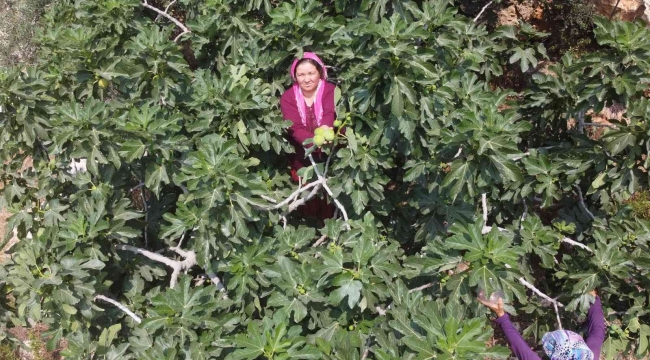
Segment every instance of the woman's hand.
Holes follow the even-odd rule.
[[[497,317],[501,317],[505,315],[504,304],[503,300],[500,296],[495,304],[493,303],[484,298],[484,294],[481,290],[477,299],[480,303],[487,307],[497,315]]]
[[[594,296],[594,297],[598,296],[597,293],[596,289],[593,290],[587,293],[589,294]]]

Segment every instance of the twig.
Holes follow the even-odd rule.
[[[323,234],[312,246],[313,247],[317,247],[321,245],[327,239],[327,235]]]
[[[407,292],[410,294],[415,292],[422,291],[435,285],[434,283],[427,283],[427,284],[411,289]],[[385,309],[381,308],[380,306],[376,306],[375,309],[381,317],[382,316],[386,316],[386,311],[392,308],[392,303],[385,307],[387,308]]]
[[[219,292],[225,292],[226,290],[225,286],[223,284],[219,278],[215,274],[211,272],[207,272],[206,274],[215,285],[217,288]],[[227,298],[227,295],[224,295],[224,298]]]
[[[330,161],[334,153],[336,148],[334,143],[331,149],[330,153],[327,158],[324,172],[324,176],[327,176],[329,168]]]
[[[610,14],[609,18],[610,22],[611,20],[615,14],[618,9],[618,6],[620,2],[620,0],[618,0],[615,5],[611,13]]]
[[[599,127],[603,127],[616,128],[616,125],[612,124],[600,123],[584,123],[585,126]]]
[[[324,180],[320,179],[300,188],[291,194],[286,199],[279,203],[275,200],[267,196],[262,195],[261,197],[267,201],[275,203],[275,205],[269,207],[269,206],[262,205],[242,196],[243,199],[250,204],[262,210],[268,211],[275,210],[279,209],[295,200],[295,198],[303,192],[308,190],[313,187],[322,184]]]
[[[488,215],[487,204],[486,193],[482,193],[481,195],[481,199],[483,212],[483,216],[484,226],[487,225]]]
[[[323,176],[317,166],[311,154],[309,154],[309,158],[311,162],[315,172],[320,181],[322,179],[322,186],[332,198],[334,202],[340,209],[344,219],[346,226],[347,230],[350,230],[350,227],[348,223],[348,216],[346,211],[343,206],[335,196],[327,184]]]
[[[307,197],[295,200],[294,202],[290,204],[288,210],[284,213],[282,215],[283,217],[308,201],[316,195],[320,189],[322,185],[322,183],[317,186],[314,187]]]
[[[591,249],[586,245],[581,243],[565,237],[559,241],[563,242],[582,248],[592,253],[593,253],[593,250]]]
[[[167,6],[164,11],[165,13],[169,13],[168,12],[171,6],[173,6],[176,2],[178,0],[174,0],[170,2]]]
[[[477,21],[486,10],[493,2],[494,1],[491,1],[485,5],[481,10],[478,15],[474,18],[474,23],[478,22]]]
[[[96,295],[94,299],[95,301],[100,300],[110,303],[117,307],[130,317],[133,318],[136,323],[140,324],[141,322],[141,318],[139,317],[125,306],[118,302],[112,299],[102,295]]]
[[[166,257],[147,250],[127,245],[118,245],[117,249],[140,254],[150,259],[164,264],[173,269],[170,281],[170,288],[174,289],[178,277],[181,271],[186,270],[197,264],[195,251],[185,251],[179,248],[172,247],[170,249],[186,259],[179,261],[170,259]]]
[[[408,293],[412,293],[417,291],[421,291],[434,286],[434,283],[428,283],[419,287],[415,288],[409,290]]]
[[[575,187],[578,193],[580,206],[584,212],[588,215],[591,220],[594,221],[595,217],[592,212],[588,209],[585,203],[582,192],[579,186],[575,184]]]
[[[585,124],[584,119],[585,113],[584,111],[580,111],[577,115],[578,125],[577,123],[578,129],[578,133],[583,134],[584,134],[584,128]]]
[[[148,229],[149,225],[148,214],[148,208],[147,201],[144,194],[144,191],[141,187],[140,196],[143,203],[143,208],[145,215],[144,240],[145,238],[145,247],[148,247]]]
[[[553,305],[556,313],[558,324],[559,329],[562,330],[563,330],[560,317],[559,312],[558,306],[556,302],[554,302]]]
[[[129,188],[128,194],[130,194],[134,191],[144,186],[145,184],[146,183],[142,182],[137,185],[130,189]]]
[[[180,37],[186,33],[191,33],[191,31],[182,23],[167,13],[167,11],[163,11],[149,4],[148,4],[147,0],[143,0],[142,5],[141,3],[142,6],[151,10],[166,18],[171,21],[183,30],[174,40],[176,42]]]
[[[533,285],[524,279],[524,277],[522,277],[518,278],[518,280],[521,284],[533,291],[536,294],[551,303],[560,307],[563,307],[564,305],[556,300],[555,300],[551,298],[547,295],[542,292]],[[509,269],[511,268],[511,266],[505,263],[505,267]]]
[[[360,360],[366,360],[369,354],[369,351],[371,343],[372,336],[369,334],[364,347],[365,347]]]

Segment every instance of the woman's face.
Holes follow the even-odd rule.
[[[317,68],[312,64],[308,62],[304,62],[296,68],[296,80],[300,87],[303,92],[311,92],[316,90],[320,79],[320,75]]]

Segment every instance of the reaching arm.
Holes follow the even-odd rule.
[[[587,327],[585,341],[587,345],[592,351],[594,353],[595,359],[599,359],[602,345],[605,339],[605,320],[600,297],[596,296],[595,301],[591,306],[588,312],[586,326]]]
[[[507,313],[495,320],[495,321],[500,327],[504,333],[512,351],[519,360],[541,360],[539,356],[533,351],[531,349],[519,333],[512,324]]]

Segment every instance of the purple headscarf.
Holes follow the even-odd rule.
[[[311,59],[317,62],[321,67],[323,71],[323,75],[320,80],[316,90],[316,94],[313,105],[314,107],[314,112],[318,126],[320,127],[323,115],[323,95],[325,87],[325,81],[327,78],[327,68],[320,58],[315,53],[309,52],[305,52],[302,59],[295,59],[291,67],[290,72],[291,77],[294,82],[293,88],[298,109],[302,122],[306,127],[306,120],[307,122],[306,111],[307,111],[304,96],[295,76],[295,73],[298,62],[303,59]]]

